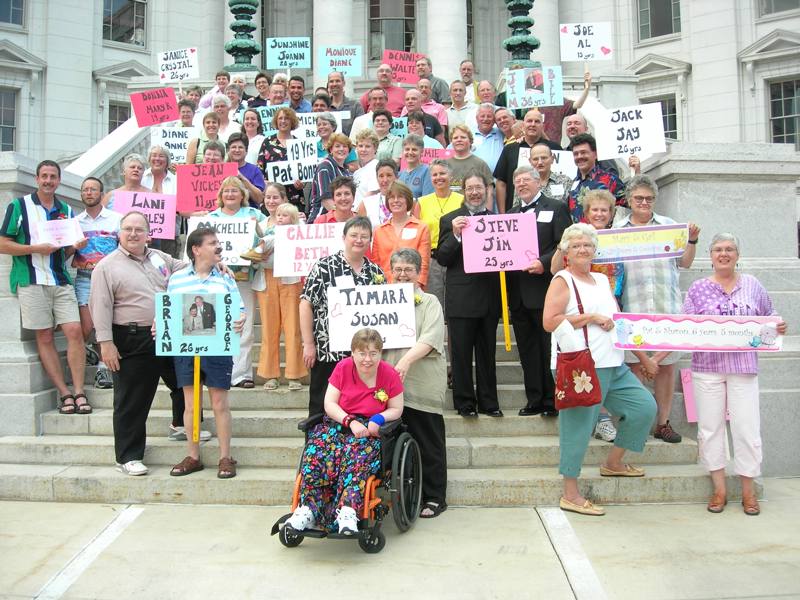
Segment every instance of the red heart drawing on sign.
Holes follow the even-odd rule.
[[[190,53],[195,53],[196,51],[196,49],[195,48],[191,48],[190,51]]]
[[[563,33],[567,33],[568,31],[568,29],[566,25],[562,27],[561,27],[560,31]]]
[[[416,334],[415,330],[411,328],[404,324],[403,323],[400,327],[400,333],[402,337],[414,337],[417,335]]]
[[[160,77],[162,79],[166,78],[166,76],[163,72]]]
[[[525,252],[525,256],[530,262],[534,262],[533,261],[536,257],[534,252],[530,250],[526,250]]]
[[[608,55],[612,51],[611,49],[604,46],[601,46],[600,50],[604,55]]]
[[[331,312],[331,316],[333,317],[337,317],[342,315],[342,312],[341,305],[338,303],[332,307]]]

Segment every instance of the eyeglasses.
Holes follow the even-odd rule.
[[[352,354],[356,359],[362,361],[367,359],[374,360],[378,359],[380,356],[380,352],[376,351],[368,351],[370,352],[362,351],[357,351]]]
[[[589,243],[582,243],[580,244],[571,244],[569,245],[569,249],[575,250],[582,249],[580,250],[588,249],[592,249],[592,251],[595,247],[593,244]]]
[[[393,269],[392,267],[392,272],[399,275],[402,274],[412,274],[416,272],[418,270],[414,267],[394,267]]]
[[[130,234],[134,233],[138,235],[146,234],[148,230],[146,228],[125,226],[127,227],[121,227],[120,231],[130,235]]]
[[[645,204],[649,205],[654,203],[656,197],[652,196],[646,196],[634,195],[632,198],[636,204]]]
[[[469,186],[471,187],[466,187],[465,190],[468,193],[476,193],[483,192],[487,189],[483,186]]]

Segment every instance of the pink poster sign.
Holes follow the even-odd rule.
[[[776,352],[781,350],[783,337],[777,333],[777,324],[783,320],[778,316],[727,316],[705,315],[617,313],[613,317],[616,324],[616,347],[633,350],[664,350],[716,352]]]
[[[452,157],[455,153],[453,149],[430,148],[424,148],[419,161],[424,164],[430,164],[433,160],[438,159],[446,160]],[[401,158],[400,165],[401,170],[407,169],[407,164],[405,160]]]
[[[149,192],[121,192],[117,191],[114,195],[113,210],[123,215],[133,210],[145,214],[149,222],[150,236],[155,239],[175,239],[176,211],[176,196]]]
[[[177,212],[187,212],[210,211],[217,208],[216,201],[218,191],[224,178],[238,175],[238,167],[236,163],[207,163],[203,164],[179,165],[176,168],[177,180]]]
[[[523,270],[529,266],[539,255],[536,221],[536,216],[534,212],[525,213],[476,216],[468,218],[468,224],[462,231],[462,240],[464,259],[464,270],[469,273]]]
[[[383,52],[382,63],[387,64],[392,68],[392,78],[395,83],[404,83],[415,84],[420,80],[416,70],[416,62],[419,58],[423,58],[425,54],[414,53],[388,49]]]
[[[131,94],[130,98],[138,126],[142,128],[176,120],[180,118],[175,93],[171,88],[160,88]]]

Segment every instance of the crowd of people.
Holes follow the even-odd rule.
[[[9,204],[0,237],[0,252],[12,255],[11,287],[20,299],[23,326],[34,331],[43,367],[58,391],[60,413],[84,415],[92,411],[84,386],[84,364],[97,361],[96,387],[113,387],[115,455],[120,472],[144,476],[145,422],[160,379],[170,388],[173,415],[168,437],[187,442],[187,456],[170,471],[178,477],[203,469],[198,442],[186,433],[194,418],[192,358],[156,356],[153,332],[156,293],[200,294],[194,317],[204,328],[202,294],[236,292],[243,302],[234,328],[241,337],[238,357],[202,357],[201,374],[210,394],[220,452],[218,477],[233,478],[238,468],[232,455],[229,388],[254,388],[252,356],[256,304],[261,316],[261,352],[256,372],[272,392],[286,379],[289,391],[299,392],[308,377],[309,415],[325,414],[323,422],[310,432],[301,467],[300,505],[287,524],[297,530],[319,526],[354,533],[366,477],[376,472],[377,430],[386,420],[402,418],[423,449],[423,517],[437,517],[446,507],[445,390],[452,388],[453,407],[463,418],[503,417],[496,378],[496,333],[501,311],[500,279],[497,272],[467,273],[461,234],[472,216],[534,212],[540,253],[524,270],[508,272],[508,304],[518,346],[526,399],[520,417],[559,418],[561,509],[597,516],[604,510],[582,495],[577,481],[591,435],[614,444],[599,472],[606,477],[642,477],[645,470],[622,461],[626,450],[641,452],[650,433],[667,444],[682,441],[669,421],[680,352],[623,352],[614,346],[614,312],[774,315],[769,295],[755,279],[736,270],[740,246],[734,234],[714,234],[709,249],[714,275],[696,282],[682,302],[678,270],[692,267],[701,228],[690,222],[688,244],[680,258],[594,265],[598,230],[671,224],[677,221],[656,212],[658,188],[633,155],[625,165],[598,160],[596,141],[579,111],[592,85],[588,72],[579,99],[515,114],[489,81],[475,82],[472,62],[460,63],[461,78],[449,84],[433,75],[429,58],[417,61],[419,83],[409,90],[393,84],[390,65],[379,66],[375,85],[357,100],[345,96],[345,75],[333,71],[308,100],[303,77],[258,73],[252,98],[223,70],[210,91],[185,87],[177,127],[197,127],[186,154],[186,163],[234,162],[239,172],[221,182],[215,211],[178,214],[175,240],[152,240],[145,214],[113,212],[115,194],[131,190],[176,194],[175,166],[167,149],[153,145],[146,158],[131,154],[122,161],[123,184],[105,194],[101,180],[88,176],[80,187],[84,210],[77,218],[85,238],[66,248],[35,242],[35,222],[74,217],[71,207],[57,196],[60,165],[45,159],[36,168],[36,191]],[[692,358],[701,460],[710,471],[715,491],[707,510],[720,513],[725,505],[725,405],[730,410],[737,473],[742,477],[744,512],[759,514],[752,481],[761,471],[756,353],[695,353]],[[354,336],[350,352],[332,350],[328,319],[328,288],[409,282],[415,289],[416,341],[409,348],[384,350],[380,333],[365,329]],[[275,277],[275,228],[302,223],[344,222],[344,250],[318,260],[305,278]],[[557,411],[553,378],[557,337],[592,350],[604,399],[600,405]],[[316,112],[318,163],[311,181],[273,182],[269,164],[287,160],[287,142],[296,138],[300,113]],[[247,266],[224,266],[214,229],[185,230],[186,217],[249,218],[257,224]],[[66,385],[53,336],[59,326],[66,338],[72,390]],[[578,173],[574,178],[555,171],[553,150],[571,150]],[[421,159],[428,148],[451,150],[430,162]],[[392,133],[395,118],[406,117],[406,135]],[[260,107],[277,107],[269,123],[262,122]],[[280,370],[281,335],[285,349],[285,373]],[[620,174],[627,166],[634,174],[625,181]],[[67,266],[78,269],[74,284]],[[199,442],[212,436],[201,428]]]

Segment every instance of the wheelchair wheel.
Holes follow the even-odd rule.
[[[279,531],[279,540],[285,547],[290,548],[296,547],[300,545],[304,539],[304,536],[298,534],[293,530],[286,526],[282,526]]]
[[[392,462],[391,487],[392,515],[398,529],[402,532],[409,530],[417,519],[421,508],[422,488],[422,473],[421,454],[418,444],[409,433],[404,432],[399,437],[395,446]]]
[[[359,546],[365,553],[374,554],[379,553],[385,545],[386,541],[385,535],[383,533],[380,529],[374,529],[368,534],[363,534],[359,537],[358,542]]]

